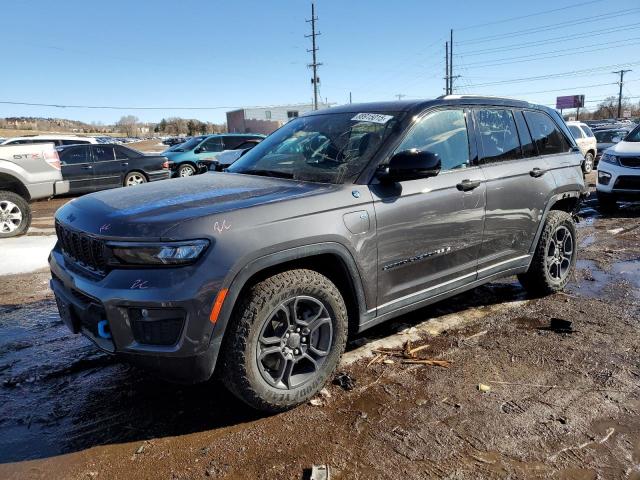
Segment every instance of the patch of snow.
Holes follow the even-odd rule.
[[[607,234],[608,233],[615,235],[623,231],[624,229],[620,227],[621,228],[618,228],[607,230]]]
[[[44,268],[48,266],[48,257],[50,252],[55,245],[56,239],[56,235],[48,235],[44,236],[26,236],[2,239],[0,241],[0,275],[5,275],[32,272]]]

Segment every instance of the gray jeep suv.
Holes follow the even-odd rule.
[[[526,289],[539,295],[559,291],[565,286],[576,261],[576,233],[573,216],[585,188],[580,166],[582,158],[563,120],[554,110],[520,101],[481,97],[451,96],[433,100],[351,105],[315,112],[293,120],[266,138],[225,171],[141,186],[135,189],[101,192],[73,200],[55,214],[58,242],[50,256],[51,282],[62,319],[73,332],[81,332],[102,348],[177,381],[197,382],[209,379],[216,370],[230,390],[253,407],[269,411],[283,410],[310,399],[325,383],[339,362],[349,332],[359,332],[386,320],[504,276],[517,274]]]

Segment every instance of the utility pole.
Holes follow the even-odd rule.
[[[404,97],[406,97],[406,95],[404,94],[397,94],[396,93],[395,98],[396,96],[399,101]]]
[[[445,82],[445,95],[449,95],[450,94],[449,73],[449,46],[448,42],[445,42],[445,78],[444,76]]]
[[[314,110],[318,110],[318,89],[319,79],[317,75],[317,68],[323,64],[317,62],[316,52],[318,51],[316,44],[316,37],[322,33],[316,31],[315,23],[318,19],[315,14],[315,2],[313,0],[311,6],[312,15],[310,20],[306,20],[307,23],[311,23],[311,27],[312,31],[311,35],[305,35],[305,38],[312,38],[312,49],[306,51],[312,53],[312,63],[307,66],[312,68],[313,74],[312,83],[314,87]]]
[[[626,70],[622,69],[621,70],[612,72],[612,73],[620,75],[619,88],[618,108],[617,113],[617,119],[621,118],[622,114],[622,92],[624,80],[624,74],[628,72],[629,72],[633,71],[629,69]]]
[[[449,94],[453,94],[453,79],[454,81],[453,72],[453,29],[450,29],[450,38],[449,59],[450,57],[449,64],[449,75],[448,73],[449,81]]]
[[[349,104],[353,103],[352,102],[352,92],[349,92]]]

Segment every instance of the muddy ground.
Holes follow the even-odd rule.
[[[332,384],[318,406],[305,405],[286,413],[266,417],[246,408],[215,382],[187,387],[165,383],[97,351],[85,338],[69,334],[60,321],[47,285],[47,272],[2,278],[0,290],[0,478],[162,478],[305,479],[312,464],[329,464],[332,479],[517,478],[590,479],[640,479],[640,206],[625,205],[618,214],[605,218],[599,215],[591,198],[581,211],[579,265],[567,293],[539,299],[528,298],[514,278],[498,282],[400,318],[352,340],[342,368],[356,383],[351,391]],[[451,362],[449,367],[403,364],[400,357],[379,358],[394,361],[371,363],[371,348],[401,343],[410,338],[413,346],[429,344],[419,355]],[[562,323],[554,318],[572,322],[567,332],[549,328]],[[479,383],[489,386],[489,392],[478,391]]]

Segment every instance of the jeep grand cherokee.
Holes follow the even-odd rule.
[[[50,256],[52,283],[61,317],[73,332],[82,332],[104,350],[115,353],[175,380],[192,382],[208,380],[216,370],[230,390],[254,408],[277,412],[306,401],[322,387],[337,366],[349,332],[362,331],[381,322],[504,276],[517,274],[525,289],[542,295],[564,289],[578,254],[573,214],[585,189],[579,152],[563,120],[554,110],[520,101],[480,97],[450,96],[432,100],[347,105],[301,116],[276,131],[223,172],[89,195],[68,203],[55,214],[58,242]]]

